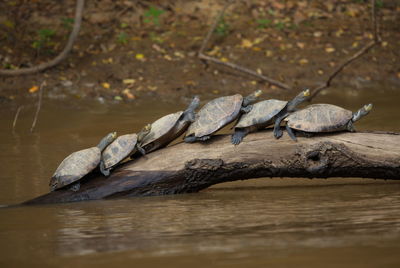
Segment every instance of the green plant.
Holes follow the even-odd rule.
[[[276,23],[274,24],[276,25],[274,25],[276,29],[281,30],[283,30],[285,27],[285,23],[280,21]]]
[[[71,30],[74,23],[74,19],[72,18],[62,18],[61,21],[63,27],[68,30]]]
[[[223,19],[225,18],[221,18],[216,27],[214,32],[218,35],[222,36],[226,36],[229,32],[229,28],[230,28],[229,24]]]
[[[259,19],[257,20],[258,28],[262,28],[263,29],[268,27],[273,22],[269,19]]]
[[[383,1],[381,0],[376,0],[375,5],[375,7],[379,9],[383,7]]]
[[[123,44],[124,45],[128,43],[128,35],[124,32],[120,32],[117,37],[117,41],[119,44]]]
[[[165,11],[152,6],[144,13],[145,20],[144,18],[144,22],[147,23],[152,23],[157,26],[159,26],[160,22],[159,21],[159,16],[163,14]]]
[[[56,31],[51,29],[42,29],[38,30],[38,39],[34,41],[33,40],[32,47],[38,50],[42,49],[45,46],[49,46],[53,44],[51,41],[52,37],[55,35]]]

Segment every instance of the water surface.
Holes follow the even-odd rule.
[[[51,265],[55,266],[102,267],[135,265],[139,266],[194,267],[214,266],[223,267],[257,267],[269,265],[273,267],[336,267],[340,266],[363,267],[400,267],[400,183],[375,180],[349,179],[345,178],[318,180],[275,178],[221,184],[198,193],[172,196],[152,197],[28,207],[0,208],[0,263],[1,267]],[[185,106],[184,102],[139,101],[131,104],[101,104],[94,101],[78,102],[51,101],[45,99],[36,130],[33,134],[29,133],[35,107],[27,103],[22,111],[15,130],[11,128],[17,104],[3,104],[0,108],[0,205],[14,204],[48,192],[48,181],[60,161],[71,152],[97,144],[98,140],[108,132],[116,130],[121,134],[137,131],[146,123]],[[336,91],[320,97],[317,101],[333,103],[354,110],[366,103],[374,102],[374,111],[355,125],[359,129],[400,131],[400,93],[392,91],[371,89],[360,92],[348,90]]]

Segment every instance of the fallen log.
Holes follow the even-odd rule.
[[[151,153],[144,157],[130,161],[120,166],[107,179],[99,173],[87,175],[82,181],[81,188],[78,192],[63,189],[43,195],[28,201],[23,204],[42,204],[138,196],[162,195],[197,192],[212,185],[230,181],[264,177],[296,177],[317,178],[340,177],[355,177],[396,180],[400,179],[400,133],[367,132],[327,134],[308,138],[299,138],[297,142],[293,142],[286,134],[281,140],[275,140],[270,130],[249,134],[239,146],[233,146],[230,142],[230,135],[219,135],[204,143],[179,143]]]

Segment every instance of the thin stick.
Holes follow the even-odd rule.
[[[219,13],[215,19],[208,32],[204,40],[203,41],[198,53],[199,53],[199,55],[203,54],[204,50],[212,35],[226,10],[234,1],[235,0],[228,0],[228,1],[223,8]]]
[[[254,71],[230,62],[224,62],[218,59],[203,54],[199,54],[199,58],[205,60],[229,67],[235,70],[236,70],[249,74],[267,82],[283,89],[290,90],[291,88],[287,85],[273,79],[260,74]]]
[[[254,71],[236,64],[222,61],[216,58],[206,55],[203,53],[214,31],[226,10],[235,0],[228,0],[228,1],[220,12],[211,26],[198,52],[198,56],[205,64],[207,61],[211,62],[229,67],[235,70],[240,71],[258,78],[259,79],[267,82],[280,88],[290,90],[291,88],[287,85],[283,83],[263,75],[259,74]]]
[[[13,132],[15,129],[16,125],[20,112],[23,108],[25,106],[21,105],[23,106],[19,106],[16,112],[13,123],[12,128]]]
[[[39,96],[37,108],[35,115],[30,131],[32,133],[36,125],[36,124],[41,107],[42,102],[43,88],[45,84],[46,86],[46,81],[43,81],[40,86],[39,91]]]
[[[308,101],[310,101],[315,97],[323,90],[327,88],[331,85],[332,80],[348,65],[368,52],[369,50],[380,42],[381,42],[381,38],[379,35],[379,26],[377,20],[377,15],[375,3],[375,0],[371,0],[372,10],[371,14],[371,18],[374,35],[374,39],[363,47],[353,55],[352,56],[348,58],[333,71],[330,75],[325,83],[318,87],[314,89]]]
[[[84,0],[77,0],[75,16],[74,21],[74,25],[66,45],[62,52],[56,57],[50,61],[45,63],[40,64],[29,68],[25,68],[13,70],[0,70],[0,76],[5,76],[24,75],[36,73],[52,67],[58,64],[65,59],[72,48],[75,41],[78,36],[81,25],[83,9],[84,5]]]

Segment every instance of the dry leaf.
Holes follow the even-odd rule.
[[[145,61],[145,56],[142,54],[139,53],[135,55],[135,57],[136,59],[141,61]]]
[[[304,65],[308,63],[309,61],[307,59],[303,58],[304,59],[301,59],[298,61],[300,65]]]
[[[104,82],[100,85],[104,86],[102,87],[108,89],[110,88],[110,84],[106,82]]]
[[[134,79],[124,79],[123,82],[125,84],[133,84],[137,81]]]
[[[39,87],[38,86],[34,86],[29,89],[29,93],[33,93],[37,91],[38,91]]]
[[[228,59],[225,57],[223,57],[219,59],[223,62],[228,62]]]
[[[136,98],[135,95],[132,94],[129,89],[124,89],[122,92],[122,94],[128,98],[129,99],[134,99]]]
[[[243,39],[241,45],[239,45],[243,48],[250,48],[254,45],[253,44],[250,40],[246,39]]]
[[[329,47],[325,48],[325,51],[328,53],[333,53],[335,50],[336,49],[332,47]]]

